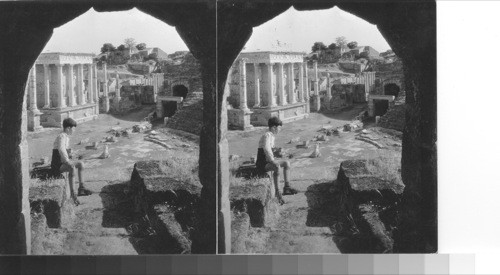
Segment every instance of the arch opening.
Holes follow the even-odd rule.
[[[172,87],[172,90],[173,96],[182,97],[184,99],[185,99],[188,93],[188,88],[184,85],[179,84]]]
[[[384,94],[387,95],[391,95],[396,97],[397,98],[400,92],[400,88],[397,84],[393,83],[389,83],[384,85]]]

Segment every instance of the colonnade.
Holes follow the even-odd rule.
[[[95,64],[54,64],[56,67],[56,87],[57,95],[56,108],[61,109],[68,107],[73,107],[89,103],[92,104],[98,102],[97,77],[97,69]],[[29,86],[29,109],[34,112],[39,112],[37,105],[37,76],[35,66],[30,69]],[[43,69],[44,77],[43,81],[44,93],[44,109],[52,108],[50,94],[51,91],[50,64],[43,64]],[[84,66],[87,66],[87,80],[88,78],[87,95],[84,94]],[[66,79],[64,75],[65,68],[67,73],[67,81],[65,86]],[[76,85],[76,95],[74,91],[75,84]],[[66,103],[66,97],[68,97],[68,103]],[[74,75],[76,75],[76,84],[75,82]]]
[[[240,105],[239,109],[244,110],[249,110],[247,102],[247,75],[246,64],[253,64],[254,68],[254,104],[253,108],[257,108],[266,107],[271,108],[279,106],[285,106],[291,104],[308,102],[307,73],[305,75],[304,72],[307,68],[303,62],[271,62],[265,63],[249,62],[247,58],[242,58],[239,63],[240,79],[239,83],[240,87]],[[260,82],[262,74],[258,73],[259,71],[260,64],[265,64],[267,67],[267,87],[261,88]],[[276,101],[273,88],[275,79],[273,69],[276,64],[278,66],[277,79],[278,83],[277,88],[278,103]],[[298,101],[295,95],[296,84],[295,81],[295,64],[297,64],[299,68],[298,87]],[[261,92],[267,93],[263,96],[267,99],[267,105],[263,106],[261,99]],[[285,91],[285,74],[287,77],[288,86]]]

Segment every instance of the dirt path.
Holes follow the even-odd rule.
[[[289,160],[292,166],[291,183],[294,188],[298,189],[299,193],[292,196],[285,196],[285,205],[281,206],[279,218],[275,225],[268,228],[251,228],[249,236],[249,251],[257,253],[336,253],[345,252],[344,240],[340,237],[335,235],[335,224],[338,219],[336,211],[334,198],[330,190],[333,182],[336,178],[341,162],[348,159],[370,158],[380,156],[388,156],[400,158],[401,150],[397,146],[384,149],[380,149],[369,143],[356,139],[356,133],[352,132],[343,133],[338,136],[330,136],[328,141],[318,143],[320,147],[321,157],[317,158],[308,158],[313,150],[315,141],[309,149],[300,149],[296,148],[297,143],[289,143],[290,140],[298,137],[301,141],[312,138],[319,134],[318,130],[322,127],[339,127],[353,120],[360,111],[358,107],[337,115],[329,116],[313,113],[306,119],[286,124],[276,138],[276,147],[281,147],[294,156]],[[230,153],[239,155],[246,160],[255,155],[259,138],[268,129],[261,127],[248,132],[233,131],[228,134],[229,138]]]
[[[111,127],[129,128],[136,124],[151,111],[147,108],[123,117],[114,117],[110,115],[101,114],[98,120],[80,124],[70,141],[73,154],[81,156],[85,165],[84,176],[85,186],[94,192],[91,196],[79,197],[80,205],[73,208],[76,216],[72,225],[67,228],[53,229],[53,243],[59,243],[60,248],[53,248],[54,254],[73,255],[129,255],[158,252],[154,241],[150,239],[133,238],[125,228],[134,222],[132,201],[127,194],[127,185],[130,179],[134,164],[139,160],[162,159],[170,158],[174,155],[189,158],[198,158],[198,142],[165,128],[156,128],[162,138],[167,140],[167,144],[172,145],[173,149],[167,149],[154,143],[144,140],[145,133],[132,133],[129,138],[119,136],[116,143],[108,143],[110,157],[106,159],[98,159],[103,150],[104,145],[100,144],[98,150],[86,149],[84,144],[78,144],[80,140],[89,138],[89,142],[98,141],[109,134]],[[34,161],[44,157],[50,157],[54,138],[62,130],[58,129],[47,129],[38,133],[30,133],[28,138],[30,158]]]

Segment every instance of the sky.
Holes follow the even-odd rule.
[[[359,46],[370,46],[379,52],[383,52],[391,48],[378,30],[376,26],[371,24],[356,16],[341,10],[336,7],[326,10],[304,11],[298,11],[291,7],[290,9],[267,22],[254,28],[253,33],[246,45],[244,51],[263,51],[278,50],[297,51],[309,53],[314,42],[323,42],[326,46],[335,42],[335,38],[341,36],[346,37],[347,42],[356,41]]]
[[[309,52],[314,42],[322,42],[328,46],[339,36],[345,36],[348,42],[357,41],[360,46],[370,45],[377,51],[382,52],[391,49],[375,26],[353,15],[336,8],[327,10],[305,11],[296,11],[293,7],[271,20],[255,28],[251,37],[245,47],[244,51],[264,51],[279,50]],[[116,47],[123,43],[126,38],[134,38],[137,43],[146,43],[148,47],[158,47],[168,53],[189,50],[174,28],[161,21],[134,8],[128,11],[116,12],[97,12],[92,9],[64,25],[55,29],[52,37],[42,52],[100,53],[100,49],[104,43],[111,43]]]
[[[100,53],[100,49],[104,43],[111,43],[116,47],[123,43],[126,38],[134,38],[137,43],[146,43],[148,47],[159,47],[166,52],[170,54],[176,51],[189,50],[175,29],[175,28],[161,21],[134,8],[128,11],[116,12],[97,12],[92,9],[64,25],[55,29],[52,37],[44,48],[43,52],[63,52],[86,53]]]

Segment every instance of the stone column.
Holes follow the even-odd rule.
[[[318,76],[317,61],[313,61],[314,71],[314,87],[315,95],[319,95],[319,81]]]
[[[93,68],[93,64],[89,64],[87,65],[88,71],[88,83],[87,87],[89,96],[89,103],[93,104],[95,102],[94,99],[94,87]]]
[[[304,70],[303,63],[299,63],[299,92],[298,96],[299,98],[299,102],[304,102]]]
[[[269,84],[268,95],[268,107],[276,107],[276,103],[273,90],[274,83],[273,72],[273,67],[274,63],[267,63],[268,71]]]
[[[27,84],[27,89],[29,94],[30,104],[29,102],[28,123],[28,129],[32,131],[37,131],[41,129],[40,120],[40,116],[42,113],[38,110],[37,103],[36,80],[36,64],[31,68],[29,76],[29,80]]]
[[[50,108],[50,71],[48,63],[43,65],[44,69],[44,88],[45,86],[44,93],[44,107],[42,108]]]
[[[63,74],[63,65],[61,64],[56,64],[57,69],[58,89],[58,103],[57,107],[60,108],[65,108],[66,106],[66,102],[64,92],[64,87],[63,83],[64,79]]]
[[[278,89],[279,105],[281,106],[285,106],[286,104],[286,96],[285,92],[284,69],[284,64],[282,63],[278,63],[278,77],[279,85]]]
[[[294,72],[294,63],[289,63],[288,66],[288,93],[290,101],[289,103],[292,104],[296,103],[295,89]]]
[[[104,83],[102,84],[104,85],[103,89],[104,97],[103,95],[104,110],[106,113],[109,112],[110,107],[109,102],[108,92],[108,88],[107,69],[107,64],[103,62]]]
[[[97,64],[92,64],[93,69],[92,74],[93,72],[93,87],[95,102],[98,103],[99,103],[99,89],[98,85],[97,68]]]
[[[74,75],[73,64],[68,64],[68,86],[67,88],[69,100],[69,106],[71,107],[76,105],[77,104],[75,99],[74,90],[75,83],[74,82]]]
[[[368,97],[368,116],[370,117],[374,117],[375,115],[375,109],[374,102],[372,98]]]
[[[320,111],[321,107],[321,104],[319,92],[319,83],[317,65],[317,61],[313,61],[314,75],[314,92],[315,90],[313,97],[313,105],[311,110],[316,112]]]
[[[308,72],[307,63],[301,63],[303,64],[302,66],[304,70],[304,94],[303,94],[306,105],[306,113],[310,113],[310,88],[309,83]]]
[[[121,98],[120,90],[119,75],[117,71],[115,71],[116,75],[116,96],[117,100],[120,100]],[[156,84],[155,82],[153,86],[155,90],[156,88],[155,89],[156,85]],[[156,92],[155,93],[156,95]]]
[[[255,98],[255,102],[254,107],[260,107],[260,82],[258,70],[259,68],[259,63],[253,63],[254,67],[254,74]]]
[[[248,110],[247,101],[247,94],[246,75],[246,59],[240,59],[240,64],[239,62],[240,68],[240,104],[239,109],[244,110]]]
[[[83,64],[78,64],[77,67],[77,86],[78,98],[78,102],[81,106],[82,105],[86,104],[86,99],[84,95],[84,83],[83,68]]]
[[[326,98],[328,102],[332,99],[331,87],[330,82],[330,75],[327,71],[327,77],[326,90],[327,88]]]
[[[29,81],[28,85],[29,87],[30,105],[29,110],[35,113],[40,113],[37,106],[37,102],[36,83],[36,65],[35,65],[31,68],[29,76]]]

